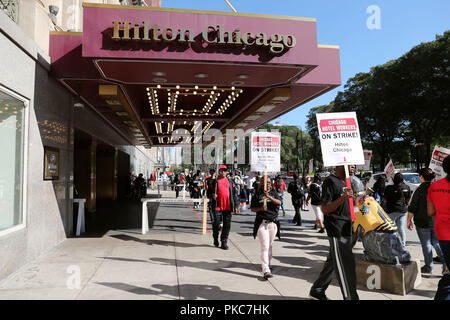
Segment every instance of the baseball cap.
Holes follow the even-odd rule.
[[[222,170],[228,171],[227,166],[225,165],[220,165],[219,167],[219,171]]]

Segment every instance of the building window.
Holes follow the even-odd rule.
[[[2,155],[0,157],[0,234],[13,228],[24,224],[24,173],[25,167],[24,163],[25,157],[25,135],[26,123],[25,125],[26,106],[25,101],[21,100],[0,87],[0,142]]]

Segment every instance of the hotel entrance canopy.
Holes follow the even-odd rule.
[[[50,36],[50,54],[52,61],[52,73],[60,82],[89,105],[133,145],[142,145],[146,147],[161,145],[168,146],[178,144],[170,137],[173,131],[181,127],[193,133],[200,120],[204,133],[210,128],[216,128],[222,131],[229,129],[253,129],[282,115],[341,84],[339,50],[338,46],[322,45],[317,44],[316,20],[312,18],[161,8],[106,5],[83,3],[83,33],[52,32]]]

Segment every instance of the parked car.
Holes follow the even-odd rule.
[[[405,183],[406,184],[409,186],[413,194],[416,189],[417,189],[421,182],[420,181],[419,175],[418,173],[406,172],[402,172]]]
[[[419,174],[418,173],[410,172],[401,172],[403,176],[405,183],[405,184],[409,186],[411,191],[411,199],[413,194],[420,184]],[[372,176],[366,185],[366,189],[368,187],[372,188],[377,179],[380,175],[384,176],[386,180],[386,185],[392,185],[393,181],[392,180],[388,182],[387,181],[386,176],[384,172],[380,172],[372,175]],[[394,172],[397,173],[398,171]]]
[[[384,172],[373,173],[366,185],[366,188],[373,188],[373,186],[377,180],[378,178],[378,177],[382,176],[387,180]],[[387,184],[389,184],[388,182]]]

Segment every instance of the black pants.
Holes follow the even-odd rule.
[[[438,284],[438,287],[434,300],[450,300],[450,274],[445,274],[441,279]],[[439,240],[440,247],[442,251],[445,261],[447,268],[450,268],[450,241],[447,241]]]
[[[221,233],[220,238],[221,242],[225,242],[226,243],[228,238],[231,227],[231,221],[232,215],[231,211],[221,211],[216,210],[214,211],[213,226],[213,236],[214,240],[219,238],[219,233],[220,223],[222,222],[223,224]]]
[[[352,250],[352,237],[344,237],[342,236],[338,238],[329,237],[330,249],[327,259],[319,276],[313,285],[312,290],[323,294],[333,279],[333,272],[334,272],[339,283],[344,300],[359,300],[359,299],[356,289],[356,280],[355,261]]]
[[[191,198],[195,199],[199,199],[201,198],[200,191],[193,191],[192,194]],[[197,208],[199,206],[199,202],[195,202],[194,204],[194,208]]]
[[[209,201],[208,202],[208,209],[210,217],[211,224],[213,225],[214,223],[214,215],[216,206],[216,202],[212,197],[208,197]],[[219,223],[220,225],[220,222]]]
[[[302,224],[301,217],[301,211],[300,211],[302,203],[300,202],[294,202],[293,205],[295,210],[295,214],[293,219],[293,223],[300,225]]]

